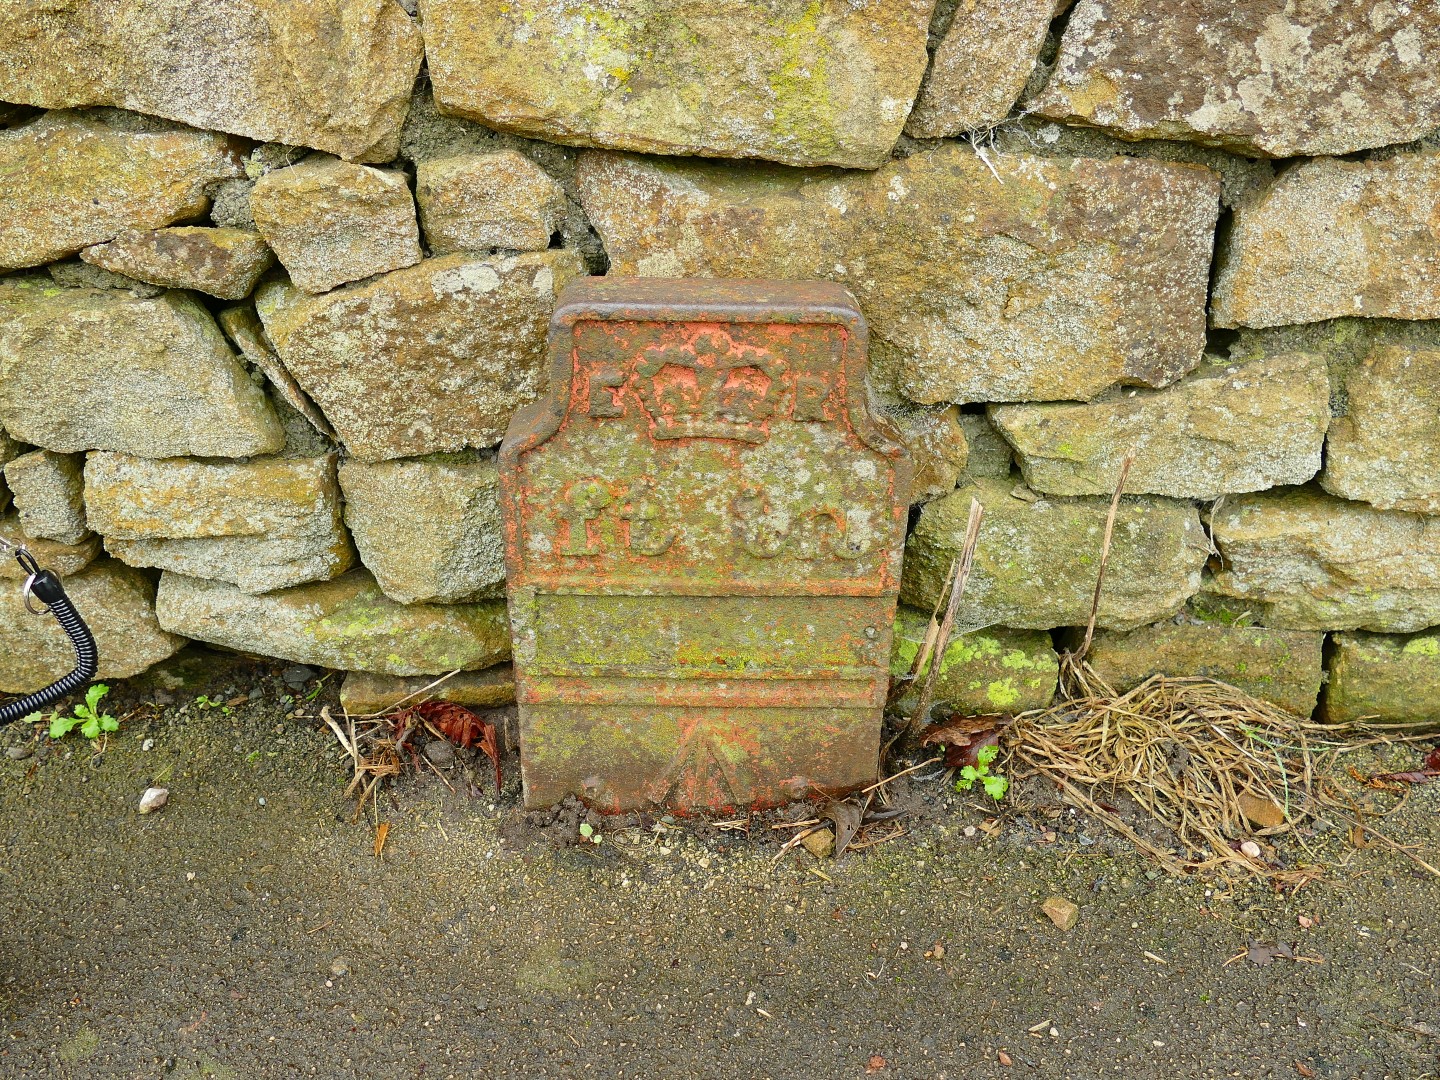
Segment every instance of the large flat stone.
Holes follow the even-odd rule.
[[[932,611],[962,545],[972,497],[985,508],[973,569],[959,614],[965,627],[1006,626],[1037,630],[1085,623],[1089,615],[1109,501],[1101,497],[1018,499],[1010,481],[983,477],[924,507],[907,543],[901,590],[902,602]],[[1197,511],[1189,503],[1145,495],[1121,501],[1099,609],[1098,626],[1129,630],[1173,614],[1198,590],[1209,547]]]
[[[1048,633],[1041,630],[1019,630],[1002,627],[988,627],[952,636],[941,659],[932,700],[945,703],[952,711],[969,715],[1016,713],[1050,706],[1058,684],[1059,660]],[[908,674],[923,643],[930,616],[929,612],[901,605],[897,611],[891,663],[892,676]],[[902,712],[913,712],[929,669],[928,663],[919,673],[913,688],[896,703]]]
[[[1094,124],[1127,138],[1190,139],[1260,156],[1336,155],[1414,139],[1440,126],[1440,70],[1433,60],[1440,47],[1440,13],[1432,5],[1338,0],[1306,5],[1279,0],[1243,0],[1215,5],[1207,0],[1080,0],[1068,23],[1054,73],[1034,107],[1049,117]]]
[[[1263,625],[1291,629],[1359,629],[1410,633],[1440,623],[1440,516],[1378,510],[1366,504],[1343,500],[1308,487],[1238,496],[1224,501],[1211,515],[1211,531],[1223,563],[1210,585],[1215,592],[1251,604]]]
[[[340,703],[352,716],[380,713],[402,703],[411,704],[424,700],[444,701],[475,708],[499,708],[514,704],[516,699],[513,667],[507,663],[478,671],[461,671],[435,686],[432,676],[392,676],[360,671],[347,672],[340,688]]]
[[[1088,404],[1054,403],[990,406],[990,419],[1014,447],[1027,483],[1036,490],[1061,496],[1113,493],[1123,458],[1131,448],[1138,452],[1126,482],[1126,492],[1211,500],[1223,495],[1309,481],[1318,471],[1330,413],[1327,367],[1323,356],[1294,352],[1245,364],[1208,364],[1176,384],[1161,390],[1115,390]]]
[[[126,3],[121,0],[16,0],[0,6],[0,99],[53,108],[83,105],[113,105],[263,141],[315,147],[350,159],[384,161],[393,158],[422,52],[419,32],[399,4],[388,0],[350,0],[314,4],[278,3],[273,0],[207,0],[202,4],[164,2]]]
[[[936,45],[927,74],[905,127],[906,133],[917,138],[950,137],[991,127],[1007,117],[1034,70],[1056,8],[1064,5],[1053,0],[966,0],[954,3],[951,21]]]
[[[21,530],[26,538],[50,540],[65,545],[79,545],[89,534],[83,497],[83,454],[59,454],[41,449],[15,458],[4,466],[4,479],[11,491]]]
[[[1335,724],[1364,720],[1380,724],[1406,724],[1421,729],[1440,730],[1440,632],[1404,636],[1354,632],[1337,633],[1333,637],[1334,646],[1329,665],[1329,679],[1322,707],[1324,719]]]
[[[850,287],[870,323],[872,379],[920,403],[1089,399],[1115,382],[1166,385],[1199,363],[1203,347],[1205,297],[1218,201],[1218,178],[1196,166],[1127,159],[1060,159],[991,154],[989,166],[965,145],[944,144],[866,173],[814,173],[771,166],[721,167],[591,152],[581,155],[577,176],[585,208],[605,242],[614,273],[664,277],[824,278]]]
[[[154,610],[155,585],[141,572],[113,560],[102,560],[63,579],[67,594],[93,633],[99,654],[98,679],[129,678],[175,653],[184,643],[183,639],[160,629]],[[75,651],[54,618],[32,616],[22,604],[22,580],[0,576],[0,638],[6,645],[0,652],[0,692],[28,694],[49,684],[75,667]]]
[[[0,269],[36,266],[72,255],[88,246],[109,241],[125,230],[157,228],[205,213],[209,205],[206,184],[242,173],[238,154],[223,135],[76,112],[46,113],[19,127],[0,131]],[[8,41],[2,29],[10,4],[0,9],[0,43]]]
[[[257,228],[278,257],[294,285],[307,292],[320,293],[346,283],[412,265],[422,258],[415,205],[405,175],[397,170],[372,168],[317,155],[296,165],[264,174],[251,192],[250,207]]]
[[[1378,507],[1440,514],[1440,349],[1385,345],[1374,348],[1347,379],[1347,414],[1333,420],[1327,440],[1326,463],[1319,482],[1332,494],[1368,502]]]
[[[1303,718],[1313,714],[1324,675],[1322,653],[1324,633],[1234,626],[1162,623],[1126,632],[1098,631],[1086,658],[1095,670],[1122,694],[1157,674],[1175,677],[1204,676],[1228,684]]]
[[[481,0],[425,0],[422,6],[429,69],[440,109],[504,130],[557,142],[666,154],[765,158],[795,164],[875,168],[888,157],[903,127],[927,64],[926,41],[934,0],[772,0],[760,7],[740,0],[605,0],[601,3],[543,0],[496,4]]]
[[[272,251],[255,232],[241,229],[190,226],[125,232],[106,243],[85,249],[80,255],[84,261],[125,276],[161,286],[198,290],[223,299],[239,299],[248,295],[263,272],[275,262]]]
[[[248,592],[263,592],[340,575],[354,564],[354,552],[342,523],[335,457],[268,457],[239,461],[140,458],[123,453],[91,453],[85,468],[85,496],[92,527],[103,534],[109,553],[132,565],[152,567],[229,582]]]
[[[283,283],[262,284],[256,304],[269,336],[287,369],[324,413],[352,456],[367,461],[497,445],[515,409],[536,399],[546,382],[546,329],[558,289],[584,269],[574,252],[558,249],[512,256],[449,255],[313,298]]]
[[[430,602],[451,603],[500,595],[505,581],[504,544],[498,489],[499,476],[493,455],[469,453],[370,463],[351,460],[341,466],[339,480],[345,496],[345,521],[353,533],[361,558],[387,596],[402,603]]]
[[[1361,161],[1322,158],[1298,163],[1269,186],[1237,204],[1229,240],[1220,251],[1211,318],[1218,327],[1268,327],[1348,316],[1440,319],[1440,238],[1433,223],[1440,212],[1440,150]]]
[[[442,674],[455,669],[484,669],[510,658],[510,636],[504,601],[456,605],[401,605],[383,596],[368,572],[356,570],[336,579],[254,596],[228,584],[168,573],[162,575],[155,609],[162,625],[174,632],[225,647],[321,667],[399,675]]]
[[[234,356],[208,311],[188,295],[173,291],[147,300],[116,289],[61,288],[40,275],[0,279],[0,422],[17,439],[58,452],[108,448],[153,457],[188,455],[243,456],[277,451],[284,443],[284,433],[271,405]]]

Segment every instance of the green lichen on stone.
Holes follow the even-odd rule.
[[[1058,660],[1047,632],[991,627],[953,636],[941,659],[934,698],[962,713],[1016,712],[1048,706],[1053,698],[1058,676]],[[891,658],[891,675],[904,675],[910,671],[924,637],[929,616],[914,608],[902,606],[897,612]],[[912,689],[900,702],[900,710],[913,709],[918,700],[918,690]],[[918,674],[915,686],[921,685],[930,665]]]
[[[775,131],[780,138],[797,143],[804,153],[822,159],[831,158],[838,150],[835,124],[836,104],[831,95],[830,57],[823,44],[817,48],[823,6],[820,0],[811,0],[791,24],[779,28],[770,45],[779,59],[778,67],[769,75],[768,83],[775,100],[773,107]]]
[[[1412,725],[1417,730],[1440,730],[1440,631],[1433,630],[1411,636],[1358,632],[1345,632],[1334,634],[1328,684],[1322,708],[1325,720],[1339,724],[1365,719],[1379,723]]]

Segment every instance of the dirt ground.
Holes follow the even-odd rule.
[[[447,770],[453,792],[436,776],[404,778],[377,807],[389,830],[383,857],[374,856],[374,829],[342,794],[349,777],[334,738],[310,717],[335,695],[333,681],[190,649],[158,673],[111,692],[112,712],[160,701],[127,719],[98,755],[77,733],[51,746],[17,724],[4,733],[0,929],[0,1075],[72,1077],[698,1077],[702,1078],[1223,1077],[1427,1078],[1440,1076],[1440,881],[1385,847],[1350,847],[1342,830],[1306,839],[1319,855],[1345,863],[1291,894],[1257,881],[1173,879],[1068,810],[1025,799],[998,816],[978,798],[944,791],[938,778],[896,782],[906,836],[831,861],[780,848],[781,829],[735,830],[661,818],[600,827],[601,843],[556,843],[564,829],[528,826],[517,807],[518,763],[511,757],[500,797],[483,762]],[[1416,789],[1382,829],[1440,864],[1440,783]],[[1080,905],[1078,925],[1062,933],[1039,910],[1052,894]],[[135,813],[142,790],[158,781],[170,789],[169,805],[147,817]],[[1244,954],[1252,942],[1290,945],[1297,958],[1258,964]],[[1420,756],[1404,748],[1383,762],[1401,768]],[[1306,855],[1292,840],[1281,854],[1294,863]]]

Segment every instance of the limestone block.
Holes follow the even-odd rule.
[[[81,251],[83,261],[135,279],[162,286],[197,290],[224,299],[239,299],[248,295],[263,272],[273,264],[275,256],[255,232],[240,229],[201,227],[178,227],[123,233],[113,240]]]
[[[162,576],[155,609],[163,627],[220,646],[316,666],[402,676],[442,674],[457,669],[482,669],[510,659],[510,636],[504,601],[454,605],[401,605],[383,596],[368,572],[355,570],[331,581],[308,584],[254,596],[230,585],[166,572]]]
[[[1349,632],[1334,634],[1328,683],[1322,707],[1324,719],[1332,724],[1366,720],[1376,723],[1414,725],[1418,728],[1440,730],[1440,631],[1407,636]]]
[[[995,125],[1006,118],[1034,70],[1057,4],[1053,0],[967,0],[955,4],[951,23],[935,47],[928,72],[905,126],[906,133],[917,138],[949,137]]]
[[[204,188],[212,181],[240,175],[240,159],[225,136],[162,125],[132,125],[124,120],[74,112],[46,113],[19,127],[0,130],[0,266],[0,270],[36,266],[72,255],[88,246],[108,241],[125,230],[157,228],[205,213],[209,205]],[[0,9],[0,42],[7,41],[2,29],[10,4]]]
[[[971,477],[990,477],[1002,479],[1012,476],[1013,454],[1009,444],[984,414],[972,413],[960,413],[959,422],[965,434],[968,450],[968,458],[965,470]]]
[[[1361,161],[1322,158],[1301,162],[1237,206],[1230,236],[1219,257],[1212,311],[1215,326],[1267,327],[1347,316],[1440,319],[1440,239],[1433,225],[1440,210],[1440,150]]]
[[[1189,139],[1255,156],[1335,155],[1415,139],[1440,125],[1440,70],[1433,61],[1440,44],[1440,13],[1431,5],[1338,0],[1317,4],[1297,4],[1279,0],[1244,0],[1216,5],[1205,0],[1080,0],[1071,16],[1052,78],[1033,106],[1048,117],[1097,125],[1124,137]]]
[[[568,208],[564,189],[542,169],[515,150],[485,154],[463,155],[426,161],[417,166],[415,194],[427,246],[433,255],[498,248],[517,250],[543,250],[549,247],[551,235],[558,230]]]
[[[961,548],[972,497],[985,508],[973,569],[960,612],[963,627],[1007,626],[1034,630],[1085,623],[1089,615],[1109,501],[1102,497],[1020,499],[1014,496],[1012,482],[984,477],[924,507],[906,545],[901,594],[902,602],[932,611]],[[1150,496],[1124,498],[1120,506],[1099,611],[1098,626],[1129,630],[1175,613],[1198,588],[1209,548],[1196,509],[1186,502]]]
[[[969,450],[959,411],[955,406],[931,408],[917,406],[901,401],[884,404],[881,410],[894,424],[900,439],[910,454],[914,471],[911,486],[911,505],[919,504],[949,493],[954,490],[969,460]]]
[[[27,538],[52,540],[65,545],[80,544],[89,534],[83,497],[83,454],[58,454],[42,449],[15,458],[4,466],[5,481],[11,491],[21,530]]]
[[[479,671],[462,671],[427,690],[434,679],[429,676],[402,677],[355,671],[347,672],[340,688],[341,705],[353,716],[380,713],[406,700],[411,704],[425,699],[450,702],[473,708],[499,708],[515,703],[514,669],[507,663]]]
[[[183,639],[160,629],[154,610],[155,586],[142,572],[107,558],[65,578],[63,587],[94,635],[99,655],[98,679],[129,678],[175,653],[184,643]],[[75,667],[75,653],[68,639],[53,618],[32,616],[22,604],[23,580],[0,576],[0,640],[6,644],[0,651],[0,692],[26,694],[46,686]]]
[[[243,456],[273,452],[283,445],[284,433],[271,405],[234,356],[208,311],[192,298],[175,290],[147,300],[119,290],[61,288],[36,275],[0,279],[0,423],[17,439],[58,452],[108,448],[153,457],[184,455]]]
[[[293,285],[310,293],[322,293],[342,284],[412,265],[422,259],[414,203],[404,174],[317,156],[287,168],[275,170],[258,179],[249,201],[256,226],[289,274]]]
[[[506,6],[479,0],[425,0],[422,9],[429,69],[441,111],[479,121],[491,127],[556,142],[666,154],[764,158],[796,164],[875,168],[889,156],[905,122],[927,64],[926,42],[934,0],[876,0],[862,5],[839,0],[779,0],[760,6],[738,0],[609,0],[580,6],[568,0],[527,0]]]
[[[95,561],[102,553],[101,537],[90,532],[77,544],[64,544],[54,541],[24,536],[18,515],[13,512],[0,515],[0,536],[16,542],[22,542],[32,554],[40,566],[51,571],[63,579],[77,573]],[[27,575],[13,557],[0,558],[0,579],[24,580]]]
[[[248,592],[261,592],[338,576],[353,566],[354,552],[342,525],[335,457],[266,457],[240,461],[140,458],[128,454],[93,452],[85,465],[85,491],[92,527],[104,535],[108,552],[131,565],[154,567],[229,582]]]
[[[939,665],[933,701],[946,703],[952,710],[968,715],[1023,711],[1048,707],[1054,698],[1060,665],[1049,634],[1041,630],[1019,630],[1002,627],[988,627],[952,636]],[[908,673],[923,643],[930,616],[928,612],[901,605],[897,611],[891,663],[892,676]],[[920,672],[913,689],[898,701],[901,712],[910,712],[918,705],[919,691],[929,669],[929,664]]]
[[[1324,676],[1322,653],[1324,633],[1233,626],[1162,623],[1125,632],[1098,631],[1087,658],[1096,671],[1122,694],[1154,675],[1203,676],[1229,684],[1305,719],[1313,713]]]
[[[268,0],[208,0],[204,3],[118,3],[114,0],[17,0],[0,5],[0,98],[53,108],[81,105],[113,105],[251,138],[313,147],[356,160],[385,161],[394,157],[412,86],[422,58],[421,34],[400,6],[390,0],[323,0],[319,4],[279,3]]]
[[[664,277],[821,278],[842,282],[855,294],[870,326],[871,373],[878,386],[921,403],[1089,399],[1117,381],[1164,386],[1199,364],[1203,348],[1205,299],[1218,201],[1218,178],[1201,167],[1131,159],[1067,159],[991,154],[989,166],[967,146],[949,143],[889,163],[873,173],[816,173],[769,166],[721,167],[594,152],[582,153],[576,176],[584,205],[607,247],[612,273]]]
[[[1027,483],[1036,490],[1059,495],[1107,494],[1114,491],[1123,457],[1131,448],[1138,452],[1126,482],[1126,492],[1212,500],[1222,495],[1306,482],[1318,472],[1329,418],[1329,379],[1323,357],[1293,352],[1243,365],[1210,364],[1163,390],[1115,390],[1088,404],[1054,403],[990,406],[989,417],[1014,448]]]
[[[1366,501],[1379,508],[1440,513],[1440,350],[1391,345],[1376,347],[1346,381],[1348,413],[1333,420],[1327,440],[1325,468],[1319,479],[1324,488],[1337,496]]]
[[[501,595],[505,581],[504,544],[498,490],[499,476],[493,455],[472,452],[369,463],[351,460],[341,466],[339,480],[345,496],[345,519],[354,536],[362,560],[386,595],[402,603],[451,603]]]
[[[546,332],[557,291],[584,268],[574,252],[557,249],[514,256],[448,255],[322,296],[308,297],[283,283],[263,283],[255,300],[266,330],[285,366],[322,411],[354,458],[369,461],[494,445],[501,441],[513,410],[534,400],[546,383]]]
[[[1359,629],[1408,633],[1440,623],[1440,517],[1396,511],[1384,511],[1306,487],[1239,496],[1224,501],[1211,515],[1211,532],[1223,561],[1210,586],[1218,593],[1254,604],[1263,625],[1289,629]]]

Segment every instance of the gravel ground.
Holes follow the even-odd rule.
[[[1423,1078],[1440,1076],[1440,882],[1384,847],[1350,848],[1339,832],[1311,843],[1346,864],[1289,894],[1255,881],[1173,880],[1057,806],[1007,811],[989,836],[983,806],[921,782],[900,795],[912,808],[907,836],[832,862],[763,838],[682,821],[601,826],[602,843],[555,844],[559,830],[517,828],[515,760],[499,798],[483,764],[451,770],[452,793],[437,777],[403,779],[377,809],[390,827],[383,857],[374,857],[374,831],[342,794],[348,779],[333,738],[307,717],[333,695],[333,683],[192,649],[147,681],[115,688],[115,712],[158,699],[163,706],[131,716],[99,755],[76,734],[51,747],[15,726],[4,734],[1,870],[8,916],[0,924],[0,1075],[69,1077],[696,1077],[709,1078],[1230,1077]],[[1416,790],[1383,829],[1440,863],[1440,783]],[[1081,906],[1075,929],[1061,932],[1038,909],[1053,894]],[[1259,965],[1242,955],[1251,942],[1292,943],[1297,957]],[[144,818],[134,812],[142,790],[158,780],[171,790],[167,807]]]

